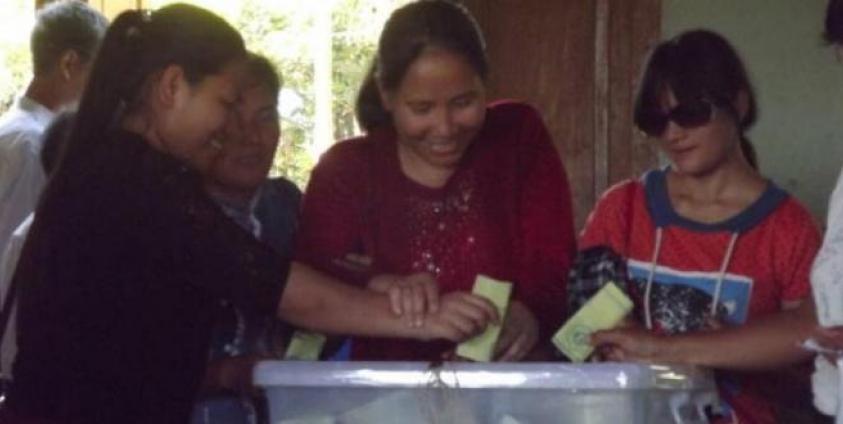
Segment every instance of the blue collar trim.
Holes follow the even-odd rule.
[[[766,190],[754,203],[738,214],[724,221],[716,223],[702,223],[685,218],[677,214],[673,208],[667,191],[666,174],[669,168],[652,170],[646,173],[643,178],[645,187],[647,207],[653,221],[657,227],[667,227],[672,225],[700,232],[716,232],[745,233],[761,222],[768,216],[784,201],[789,197],[788,193],[770,181]]]

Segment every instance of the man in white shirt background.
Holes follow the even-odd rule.
[[[0,119],[0,253],[5,249],[14,230],[33,210],[46,180],[39,160],[42,133],[58,111],[71,109],[76,105],[85,85],[90,67],[107,26],[107,21],[104,16],[83,2],[76,0],[64,0],[49,4],[39,11],[31,34],[30,47],[32,58],[33,76],[25,91]]]

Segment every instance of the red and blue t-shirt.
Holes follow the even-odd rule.
[[[649,313],[655,331],[672,334],[701,330],[710,315],[712,300],[717,297],[716,318],[729,325],[740,325],[762,316],[780,311],[784,303],[807,299],[810,294],[809,272],[820,241],[820,236],[812,217],[799,202],[771,182],[758,199],[741,213],[725,221],[712,224],[696,222],[681,216],[672,208],[666,185],[667,170],[653,170],[644,175],[641,180],[628,180],[614,186],[603,195],[588,220],[580,238],[580,249],[606,245],[625,259],[633,293],[643,297],[648,280],[652,278]],[[758,393],[758,383],[752,378],[718,373],[718,383],[723,398],[741,422],[762,423],[775,422],[773,406]],[[638,316],[643,316],[643,298],[634,299]]]

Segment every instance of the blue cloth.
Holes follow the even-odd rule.
[[[249,233],[254,234],[252,225],[248,225],[255,217],[260,225],[259,238],[278,252],[281,257],[288,259],[292,258],[293,245],[301,193],[294,183],[282,178],[269,179],[259,190],[250,216],[245,216],[234,208],[221,205],[224,212]],[[275,335],[288,331],[285,325],[274,317],[257,314],[253,311],[233,309],[230,304],[222,304],[212,340],[210,358],[214,359],[249,354],[272,355],[274,351],[271,340]]]
[[[282,178],[276,178],[267,180],[259,190],[251,211],[242,211],[220,204],[224,212],[250,234],[256,233],[253,223],[256,219],[259,224],[259,239],[274,249],[283,258],[288,259],[292,257],[294,237],[297,223],[301,192],[294,183]],[[290,330],[288,326],[274,316],[262,315],[253,311],[237,309],[228,304],[222,304],[212,338],[210,360],[243,355],[274,355],[278,353],[271,342]],[[191,424],[255,424],[260,415],[251,401],[233,394],[219,394],[201,399],[195,404]]]

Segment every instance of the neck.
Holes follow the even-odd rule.
[[[670,172],[670,182],[676,192],[702,202],[714,203],[725,199],[750,196],[766,187],[766,181],[747,161],[738,151],[737,154],[733,154],[724,162],[711,171],[695,175]]]
[[[162,139],[159,135],[143,116],[140,114],[131,114],[123,118],[121,125],[122,129],[141,135],[147,142],[151,146],[155,149],[162,152],[166,152]]]
[[[404,175],[413,181],[426,187],[433,188],[439,188],[444,187],[451,175],[455,172],[455,168],[437,167],[433,166],[427,163],[421,158],[420,158],[410,149],[402,146],[402,143],[398,142],[398,155],[401,169]]]
[[[57,113],[65,103],[62,98],[58,85],[52,78],[44,76],[35,76],[30,82],[25,92],[26,96],[50,110]]]

